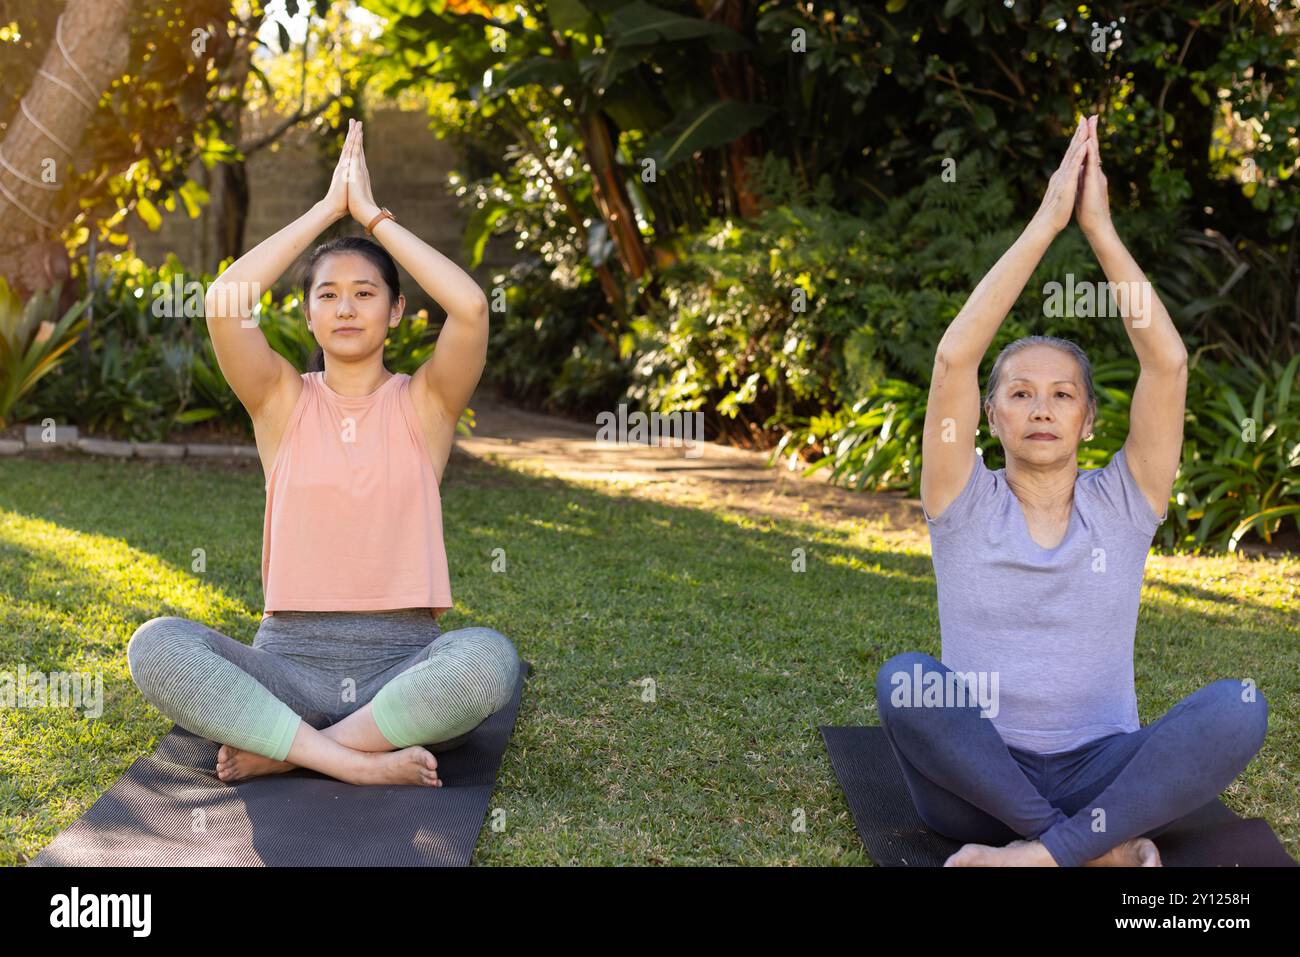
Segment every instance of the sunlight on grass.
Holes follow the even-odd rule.
[[[247,614],[247,608],[189,571],[181,570],[150,553],[135,549],[120,539],[72,530],[49,521],[6,510],[0,513],[0,547],[8,556],[3,569],[7,579],[19,573],[22,587],[7,587],[0,601],[14,594],[43,594],[47,603],[66,611],[83,623],[92,612],[112,614],[125,608],[168,608],[155,614],[174,614],[201,621]],[[120,621],[135,627],[142,623],[129,618]],[[6,585],[17,586],[16,582],[6,581]]]

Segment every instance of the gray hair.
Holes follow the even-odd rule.
[[[1053,336],[1033,335],[1018,339],[1006,345],[997,356],[989,376],[983,406],[986,416],[999,386],[1004,362],[1008,357],[1029,347],[1037,345],[1045,345],[1064,351],[1075,358],[1087,396],[1087,405],[1090,416],[1095,422],[1097,407],[1097,398],[1093,380],[1091,363],[1085,352],[1074,342]]]

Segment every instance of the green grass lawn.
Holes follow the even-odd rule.
[[[442,495],[456,609],[441,619],[445,630],[479,623],[509,635],[533,668],[491,806],[505,810],[505,831],[484,827],[473,859],[480,864],[869,864],[820,739],[818,724],[875,724],[875,672],[889,656],[908,649],[940,653],[932,567],[926,538],[856,525],[756,519],[632,498],[457,456]],[[124,649],[133,631],[151,616],[180,614],[251,643],[261,613],[260,557],[264,494],[261,468],[67,459],[0,460],[0,670],[102,671],[105,711],[93,719],[70,707],[0,709],[0,864],[23,864],[83,812],[173,724],[143,699],[129,677]],[[1293,856],[1300,857],[1300,789],[1297,785],[1297,561],[1244,563],[1228,558],[1164,560],[1151,556],[1138,627],[1136,669],[1141,720],[1151,722],[1187,694],[1219,677],[1253,677],[1271,702],[1266,745],[1222,799],[1241,815],[1266,817]],[[807,571],[791,571],[794,548],[806,549]],[[493,549],[505,549],[507,570],[492,572]],[[191,571],[197,547],[205,550],[206,570]],[[655,702],[643,702],[645,678],[655,682]],[[807,830],[791,828],[800,808]]]

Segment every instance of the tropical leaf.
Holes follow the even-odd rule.
[[[729,100],[717,100],[684,112],[652,137],[646,147],[646,155],[655,159],[658,170],[666,170],[700,151],[723,145],[738,138],[765,121],[773,112],[771,107]]]

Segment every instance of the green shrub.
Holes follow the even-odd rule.
[[[1300,306],[1296,303],[1300,288],[1300,254],[1293,240],[1274,248],[1243,238],[1233,242],[1219,232],[1184,230],[1168,256],[1158,264],[1163,286],[1172,300],[1171,312],[1194,340],[1207,343],[1221,343],[1234,354],[1265,363],[1272,357],[1300,353]]]
[[[49,378],[34,398],[42,415],[51,414],[93,433],[140,441],[161,441],[174,429],[200,421],[219,420],[235,426],[251,436],[251,426],[234,415],[238,405],[215,364],[202,316],[202,290],[212,277],[186,274],[178,258],[171,254],[156,270],[133,256],[120,256],[101,262],[93,300],[93,320],[88,329],[90,363],[85,375],[80,362],[66,363]],[[198,316],[185,316],[187,301],[192,312],[197,306]],[[202,283],[202,288],[191,286],[187,295],[185,283]],[[182,298],[173,297],[179,282]]]
[[[87,322],[82,316],[89,299],[83,299],[75,303],[61,316],[56,315],[62,291],[61,282],[46,293],[33,295],[24,305],[10,289],[5,277],[0,277],[0,427],[6,426],[15,415],[21,419],[24,409],[29,409],[39,382],[57,369],[62,354],[74,344]]]
[[[1196,402],[1189,401],[1184,436],[1184,453],[1169,515],[1177,520],[1164,539],[1235,550],[1244,535],[1252,529],[1268,543],[1286,518],[1300,531],[1300,391],[1297,377],[1300,355],[1293,356],[1285,368],[1279,360],[1271,360],[1266,368],[1245,356],[1229,362],[1209,363],[1198,352],[1189,365],[1189,394],[1196,381]]]
[[[586,414],[610,408],[622,397],[628,378],[628,362],[620,355],[623,345],[606,339],[598,317],[607,306],[596,282],[569,288],[551,279],[551,271],[541,264],[517,264],[501,284],[505,294],[505,314],[491,314],[492,329],[485,377],[505,397],[529,406],[573,414]]]
[[[629,395],[649,411],[703,411],[708,431],[745,444],[771,445],[784,425],[833,405],[844,379],[842,345],[864,315],[864,289],[882,265],[870,247],[864,222],[828,209],[780,206],[767,210],[755,222],[716,222],[686,245],[683,259],[661,275],[662,298],[648,313],[633,320],[637,355]]]

